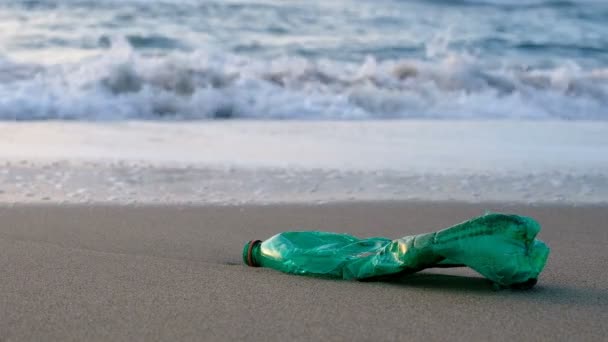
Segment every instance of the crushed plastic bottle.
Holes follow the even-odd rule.
[[[293,274],[309,275],[358,280],[388,279],[434,267],[457,267],[468,266],[493,282],[499,287],[529,288],[535,285],[539,275],[545,266],[550,250],[542,241],[535,239],[540,230],[540,225],[532,218],[522,216],[491,213],[436,232],[403,237],[395,240],[379,237],[362,239],[346,234],[313,231],[287,232],[278,234],[264,241],[256,240],[248,242],[243,248],[243,261],[250,266],[262,266]]]

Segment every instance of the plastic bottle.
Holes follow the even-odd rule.
[[[446,229],[431,233],[409,236],[394,240],[380,237],[362,239],[346,234],[312,231],[286,232],[278,234],[264,241],[256,240],[248,242],[243,248],[243,261],[250,266],[262,266],[293,274],[321,276],[348,279],[367,280],[379,278],[395,277],[433,267],[455,267],[468,266],[501,287],[511,287],[528,288],[533,286],[544,267],[550,250],[542,241],[534,239],[540,230],[540,225],[532,218],[515,215],[495,214],[486,214]]]

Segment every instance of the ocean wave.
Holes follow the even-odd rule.
[[[19,63],[0,59],[0,120],[115,120],[132,119],[155,120],[192,120],[237,118],[262,119],[403,119],[411,118],[452,119],[509,119],[513,118],[544,119],[608,120],[608,68],[586,68],[572,62],[542,68],[513,63],[489,62],[466,54],[445,53],[422,59],[399,59],[378,61],[371,56],[359,63],[288,56],[266,60],[220,52],[202,51],[176,51],[160,56],[149,55],[133,49],[126,38],[114,41],[102,55],[75,63],[43,66]]]
[[[64,6],[90,8],[110,7],[118,5],[135,5],[141,10],[151,10],[155,7],[162,6],[162,10],[174,11],[177,7],[190,6],[194,8],[204,8],[208,6],[216,8],[226,7],[230,9],[239,10],[245,8],[262,8],[275,9],[277,5],[276,1],[258,0],[244,2],[240,1],[220,0],[210,0],[203,2],[196,0],[4,0],[3,5],[14,6],[31,10],[53,10]],[[606,0],[398,0],[395,2],[402,2],[419,3],[443,7],[486,7],[509,10],[525,10],[546,8],[557,9],[580,8],[585,6],[604,5]],[[309,1],[299,0],[293,0],[289,2],[295,5],[309,3]],[[343,0],[347,3],[351,1],[350,5],[359,4],[356,0]],[[281,4],[281,6],[290,6],[290,4]]]
[[[494,6],[508,8],[535,8],[544,7],[559,8],[576,7],[581,5],[599,3],[604,0],[419,0],[417,1],[435,4],[443,6]]]

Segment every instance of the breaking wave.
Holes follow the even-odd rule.
[[[214,51],[175,51],[162,56],[145,54],[134,49],[127,39],[113,41],[110,48],[101,55],[76,62],[51,65],[33,65],[0,59],[0,120],[114,120],[133,119],[156,120],[192,120],[237,118],[260,119],[445,119],[473,119],[502,118],[604,120],[608,118],[608,68],[586,68],[572,62],[542,67],[533,67],[512,62],[508,63],[488,62],[463,53],[428,53],[429,58],[384,60],[379,61],[371,57],[357,63],[327,59],[323,60],[284,56],[267,60]]]

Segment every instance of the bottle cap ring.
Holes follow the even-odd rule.
[[[244,260],[247,265],[253,267],[257,267],[259,266],[255,261],[253,257],[253,249],[257,244],[261,243],[261,240],[251,240],[251,241],[247,243],[245,247],[246,251],[246,254],[244,256]]]

